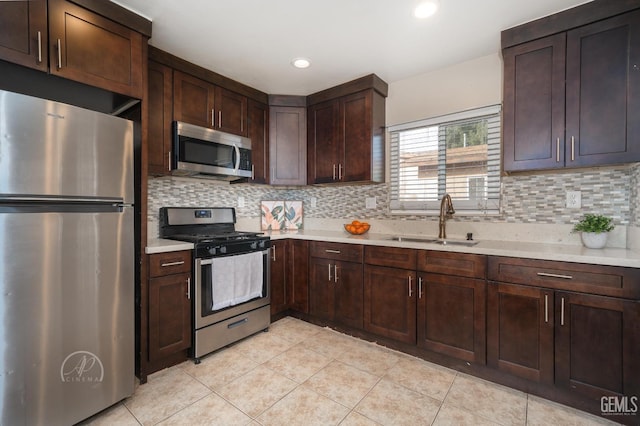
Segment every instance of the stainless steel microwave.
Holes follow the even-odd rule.
[[[174,120],[173,127],[172,174],[178,176],[187,176],[228,180],[230,181],[252,177],[251,142],[249,138],[239,136]]]

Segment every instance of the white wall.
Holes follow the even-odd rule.
[[[502,71],[503,64],[500,55],[496,53],[427,73],[419,75],[389,84],[389,92],[386,102],[386,122],[387,126],[409,122],[479,107],[501,103],[502,95]]]

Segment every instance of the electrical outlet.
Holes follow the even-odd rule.
[[[245,206],[245,198],[243,196],[239,196],[237,200],[237,206],[241,208]]]
[[[566,208],[570,208],[577,209],[581,208],[581,191],[567,191],[566,194]]]
[[[376,207],[376,197],[367,197],[365,200],[365,208],[368,209],[375,209]]]
[[[311,208],[316,208],[317,206],[317,198],[315,197],[311,197],[310,200],[310,204]]]

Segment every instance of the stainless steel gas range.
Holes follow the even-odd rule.
[[[259,331],[267,331],[270,324],[270,268],[269,255],[271,244],[269,237],[256,233],[235,231],[235,209],[218,207],[198,208],[164,207],[160,209],[160,237],[194,243],[194,264],[191,285],[193,320],[192,356],[196,364],[205,355]]]

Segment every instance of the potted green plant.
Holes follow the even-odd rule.
[[[614,229],[613,220],[612,218],[602,215],[596,214],[586,214],[573,228],[573,232],[580,232],[582,241],[585,247],[590,248],[603,248],[606,244],[608,233],[609,232]]]

